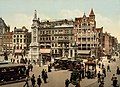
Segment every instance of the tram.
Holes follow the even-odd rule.
[[[24,64],[11,64],[7,63],[9,64],[4,64],[0,65],[0,85],[6,83],[6,84],[10,82],[17,81],[23,79],[27,78],[26,77],[26,65]]]

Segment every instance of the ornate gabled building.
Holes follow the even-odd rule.
[[[66,19],[62,20],[48,21],[50,20],[44,21],[40,21],[38,17],[37,19],[37,14],[36,10],[34,15],[33,22],[33,23],[31,27],[32,31],[32,40],[30,46],[29,58],[31,58],[31,60],[38,60],[42,62],[45,62],[46,60],[50,61],[52,57],[53,59],[58,58],[59,58],[63,59],[64,57],[68,59],[85,58],[93,57],[96,58],[101,58],[99,57],[103,56],[104,44],[104,39],[103,27],[99,28],[96,27],[95,13],[94,12],[92,8],[88,17],[84,13],[83,17],[75,18],[75,21]],[[110,42],[114,42],[115,40],[116,39],[111,39],[112,41]],[[112,44],[109,44],[109,46],[112,46]],[[114,43],[113,45],[115,46],[116,44]]]
[[[76,43],[78,47],[77,54],[78,52],[78,57],[80,57],[84,58],[92,56],[97,57],[98,57],[98,50],[101,45],[102,45],[101,42],[102,41],[101,38],[102,40],[101,36],[103,32],[103,27],[99,28],[96,28],[96,24],[95,15],[93,9],[91,9],[91,11],[88,17],[84,14],[86,13],[84,13],[83,17],[77,18],[75,18],[74,28],[75,34],[74,34],[76,38]]]
[[[32,41],[30,45],[30,49],[31,47],[29,54],[30,54],[30,58],[33,60],[38,60],[36,59],[43,60],[43,62],[48,61],[46,60],[50,61],[52,56],[52,58],[53,58],[60,57],[58,58],[63,58],[65,57],[70,58],[74,57],[74,50],[72,46],[74,42],[73,27],[73,22],[74,24],[73,20],[67,20],[67,19],[55,21],[42,21],[40,22],[38,17],[37,19],[37,14],[35,10],[35,12],[32,26],[31,28],[32,30]]]

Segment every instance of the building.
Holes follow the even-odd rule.
[[[6,25],[6,24],[2,18],[0,18],[0,54],[3,54],[5,50],[4,49],[4,48],[6,44],[7,43],[4,43],[3,39],[5,38],[3,37],[7,37],[5,35],[9,36],[7,35],[8,33],[6,32],[10,32],[10,27]]]
[[[16,28],[15,26],[13,33],[13,42],[12,40],[13,44],[13,52],[14,56],[17,56],[17,58],[20,54],[22,56],[26,54],[26,53],[29,49],[29,46],[31,42],[31,33],[29,33],[27,28],[24,26],[21,28]]]
[[[2,37],[2,41],[3,49],[4,53],[6,50],[8,53],[12,53],[12,49],[13,51],[12,46],[13,48],[12,43],[12,41],[13,37],[12,39],[13,32],[7,32],[3,34]]]
[[[107,55],[114,55],[117,50],[118,45],[118,41],[116,37],[115,39],[115,37],[110,35],[110,33],[105,32],[103,35],[103,42],[104,54]]]
[[[73,22],[74,24],[73,20],[67,20],[67,19],[55,21],[42,21],[40,22],[38,17],[37,19],[37,14],[35,10],[35,13],[32,26],[31,29],[32,27],[32,39],[30,47],[31,48],[30,51],[30,58],[33,60],[41,59],[44,61],[42,62],[49,60],[47,61],[51,61],[51,57],[54,58],[62,58],[66,57],[69,58],[73,58],[74,56],[74,50],[72,46],[74,43],[73,26]]]
[[[6,25],[6,24],[2,18],[0,18],[0,35],[1,35],[7,32],[10,32],[10,27]]]
[[[53,59],[62,59],[66,58],[67,60],[72,59],[88,58],[92,57],[94,58],[98,58],[98,59],[105,55],[109,54],[114,51],[113,50],[111,51],[112,46],[116,47],[118,41],[107,33],[103,33],[103,27],[98,28],[96,25],[95,13],[94,12],[92,8],[88,17],[84,13],[83,17],[81,17],[75,18],[75,21],[71,20],[64,19],[62,20],[55,20],[49,21],[51,20],[42,21],[37,17],[37,13],[35,10],[33,21],[33,23],[31,27],[32,30],[31,35],[31,42],[30,46],[29,57],[32,61],[34,60],[42,63],[43,62],[50,61]]]
[[[100,48],[102,44],[102,38],[101,38],[103,31],[103,27],[99,28],[96,28],[96,24],[95,15],[93,9],[91,9],[91,11],[88,17],[84,14],[86,13],[84,13],[83,17],[75,18],[74,29],[75,35],[74,33],[76,40],[75,38],[76,42],[75,40],[77,46],[78,46],[77,54],[79,58],[80,57],[85,58],[95,56],[93,57],[98,57],[98,51],[103,48]]]

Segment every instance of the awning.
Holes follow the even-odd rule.
[[[61,57],[57,57],[54,59],[61,59]]]
[[[40,49],[40,53],[50,53],[51,49]]]
[[[78,50],[77,53],[80,54],[90,54],[90,50]]]
[[[22,53],[22,50],[15,50],[15,53]]]

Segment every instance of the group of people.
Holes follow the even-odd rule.
[[[104,78],[106,77],[106,71],[108,72],[111,72],[111,69],[109,64],[107,65],[107,70],[105,69],[103,62],[102,65],[101,64],[98,64],[99,65],[99,68],[102,68],[102,73],[100,73],[100,71],[98,72],[97,77],[98,78],[98,83],[101,83],[99,84],[99,87],[104,87]],[[118,81],[117,78],[114,73],[111,80],[112,82],[113,87],[118,87]],[[118,75],[120,74],[120,70],[119,67],[117,66],[116,74]],[[110,63],[110,62],[109,62]],[[101,66],[102,66],[102,67]]]
[[[37,83],[38,87],[41,87],[42,82],[41,77],[43,79],[44,83],[47,83],[47,79],[48,77],[46,69],[45,70],[43,69],[41,73],[42,77],[39,75],[37,79]],[[36,79],[34,75],[34,73],[31,78],[27,77],[26,78],[25,83],[23,87],[30,87],[29,84],[29,82],[27,81],[31,80],[32,87],[36,87]]]

